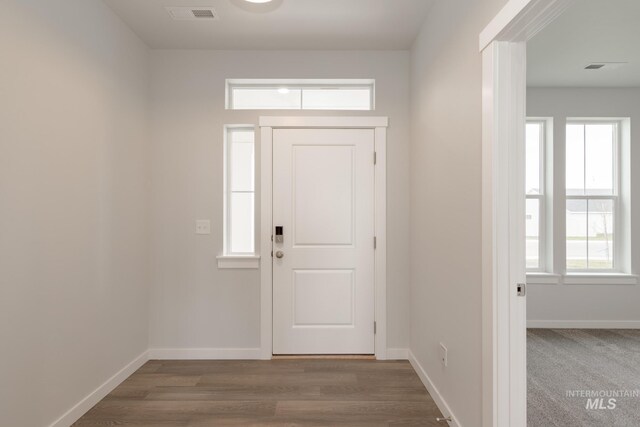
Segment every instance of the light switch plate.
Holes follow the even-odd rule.
[[[211,225],[209,220],[197,220],[196,223],[196,234],[201,235],[207,235],[211,234]]]

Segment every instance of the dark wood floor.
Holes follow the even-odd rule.
[[[270,361],[149,361],[80,419],[74,426],[266,426],[368,426],[443,426],[434,419],[442,416],[408,361],[333,360],[274,360]]]

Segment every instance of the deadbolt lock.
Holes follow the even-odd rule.
[[[275,229],[275,243],[283,243],[283,226],[276,226]]]

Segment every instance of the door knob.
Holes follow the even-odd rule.
[[[280,259],[284,257],[284,252],[282,251],[277,251],[276,254],[276,258]]]

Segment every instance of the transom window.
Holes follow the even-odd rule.
[[[270,110],[274,109],[289,110],[374,110],[375,81],[358,79],[342,80],[319,80],[315,79],[295,80],[269,79],[252,80],[242,79],[229,79],[227,83],[227,108],[235,110]]]

